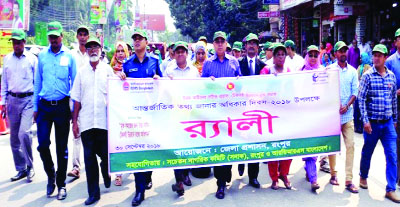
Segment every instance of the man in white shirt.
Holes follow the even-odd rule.
[[[174,54],[173,50],[174,46],[174,43],[170,43],[168,46],[167,51],[168,49],[168,55],[163,61],[160,66],[160,69],[163,76],[167,76],[165,74],[165,72],[169,64],[174,58]]]
[[[201,77],[196,67],[191,64],[188,64],[187,58],[188,54],[188,43],[181,41],[175,43],[174,49],[175,59],[169,65],[164,74],[172,79],[176,77],[179,78],[186,78],[191,79]],[[192,185],[189,175],[189,169],[176,169],[174,171],[176,182],[177,183],[172,185],[172,190],[180,196],[184,195],[184,184],[188,186]]]
[[[74,101],[74,108],[72,120],[74,137],[79,139],[79,132],[81,137],[84,149],[84,158],[86,169],[87,186],[89,197],[85,202],[85,206],[92,204],[100,199],[99,176],[97,159],[96,154],[102,159],[100,165],[105,187],[109,188],[111,183],[111,179],[108,173],[108,148],[107,125],[107,78],[113,75],[113,71],[110,66],[100,61],[101,49],[100,41],[96,37],[92,37],[87,41],[86,46],[90,61],[81,68],[77,73],[71,93],[71,97]]]
[[[366,42],[364,37],[361,37],[361,42],[358,46],[358,47],[360,50],[360,54],[364,53],[365,52],[369,54],[372,51],[370,45],[367,43]]]
[[[286,40],[284,43],[285,48],[286,46],[287,51],[287,55],[285,61],[285,66],[289,67],[292,71],[292,72],[297,71],[299,71],[304,65],[304,60],[300,55],[296,54],[295,49],[296,51],[296,46],[294,42],[291,40]]]
[[[76,62],[77,69],[78,71],[82,69],[85,65],[89,63],[89,57],[87,52],[86,51],[85,44],[87,43],[89,36],[89,30],[86,26],[82,25],[78,27],[76,37],[78,41],[79,45],[79,48],[77,49],[72,50],[72,54],[74,55]],[[67,174],[68,176],[76,178],[76,179],[80,177],[80,168],[81,164],[80,159],[80,153],[82,144],[80,136],[79,138],[73,139],[73,144],[72,163],[73,169]]]

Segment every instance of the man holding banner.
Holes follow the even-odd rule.
[[[245,45],[247,54],[244,58],[239,59],[240,69],[243,75],[244,76],[259,75],[261,70],[265,67],[265,63],[258,58],[257,57],[259,40],[256,34],[251,33],[246,36],[246,41]],[[249,184],[256,188],[260,188],[260,184],[257,179],[259,171],[259,163],[249,163],[248,168]],[[238,168],[239,170],[239,175],[242,176],[244,172],[245,164],[239,164]]]
[[[206,60],[204,64],[203,69],[202,77],[210,77],[211,79],[223,77],[233,77],[240,76],[241,74],[239,63],[236,58],[232,56],[225,53],[226,51],[227,43],[226,39],[227,37],[225,32],[219,31],[214,33],[213,43],[216,53],[215,55]],[[223,199],[225,195],[225,191],[226,183],[231,181],[232,173],[231,171],[232,165],[225,165],[221,166],[214,166],[214,175],[217,180],[217,187],[216,197],[219,199]]]
[[[187,63],[188,49],[188,43],[181,41],[176,42],[174,47],[175,61],[172,62],[170,66],[166,69],[165,74],[172,79],[176,77],[179,78],[189,78],[187,79],[199,78],[199,74],[197,68],[192,65]],[[184,188],[183,184],[190,186],[192,185],[189,175],[189,169],[175,169],[174,171],[176,182],[177,183],[172,185],[172,190],[180,196],[184,195]]]
[[[158,59],[152,56],[146,52],[146,48],[148,44],[148,38],[147,33],[143,30],[137,28],[132,36],[134,46],[135,50],[135,54],[128,58],[123,65],[123,72],[117,73],[117,74],[123,81],[126,77],[133,78],[152,78],[156,79],[161,76],[160,67],[158,63]],[[132,206],[139,206],[144,199],[144,194],[146,189],[151,189],[152,185],[151,176],[153,171],[148,171],[146,172],[138,172],[134,173],[135,178],[136,190],[136,194],[132,201]]]
[[[341,130],[344,140],[346,148],[346,165],[345,163],[346,178],[345,185],[347,190],[353,193],[358,193],[358,189],[357,189],[352,182],[353,174],[354,146],[354,133],[353,110],[352,104],[353,104],[355,100],[358,93],[358,78],[357,74],[356,69],[347,63],[347,53],[348,47],[343,41],[339,41],[334,45],[335,56],[337,57],[338,61],[327,68],[332,69],[338,69],[340,78],[340,96],[341,104],[340,108],[341,122]],[[331,177],[330,182],[333,185],[338,185],[337,176],[337,171],[335,170],[336,160],[336,155],[329,155],[329,160]]]

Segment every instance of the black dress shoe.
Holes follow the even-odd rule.
[[[183,196],[184,194],[184,187],[182,182],[178,182],[178,183],[172,185],[172,190],[178,194],[178,196]]]
[[[32,182],[32,180],[35,174],[34,169],[32,167],[28,167],[27,170],[27,182]]]
[[[238,166],[238,170],[239,176],[242,176],[244,174],[245,164],[239,164]]]
[[[105,178],[104,179],[104,184],[105,188],[110,188],[111,184],[111,177],[107,177]]]
[[[135,196],[132,201],[131,205],[134,206],[139,206],[144,199],[144,192],[137,192]]]
[[[183,183],[184,184],[187,186],[192,186],[192,183],[190,178],[189,175],[187,176],[185,176]]]
[[[215,197],[216,195],[216,198],[220,199],[224,199],[225,193],[224,194],[225,187],[219,186],[218,188]]]
[[[24,170],[20,171],[13,177],[11,179],[12,182],[19,180],[27,176],[27,170]]]
[[[152,188],[152,181],[150,181],[146,184],[145,189],[148,190]]]
[[[250,179],[249,182],[249,184],[255,188],[260,188],[260,184],[258,180],[255,178],[254,179]]]
[[[84,201],[85,205],[90,205],[98,201],[99,199],[100,201],[100,196],[92,196],[94,197],[89,197],[85,202]]]
[[[51,197],[51,196],[53,193],[55,189],[55,184],[53,183],[48,183],[47,186],[47,192],[46,193],[47,197]]]
[[[57,199],[58,200],[64,200],[67,196],[66,188],[65,187],[61,187],[58,192]]]

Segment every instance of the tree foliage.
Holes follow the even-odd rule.
[[[175,20],[175,26],[180,29],[183,35],[188,35],[196,40],[201,36],[206,36],[208,40],[212,39],[214,32],[222,30],[227,33],[230,42],[237,41],[241,41],[247,34],[251,32],[256,34],[264,31],[269,30],[269,22],[265,19],[257,19],[257,12],[266,10],[261,0],[182,0],[166,0],[169,4],[171,14]]]

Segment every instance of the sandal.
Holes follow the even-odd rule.
[[[115,179],[115,184],[114,182],[115,186],[121,186],[122,184],[122,176],[121,175],[117,175]]]
[[[338,181],[336,176],[331,176],[330,183],[330,184],[335,185],[339,185]]]
[[[352,193],[359,193],[358,189],[356,188],[354,184],[350,183],[351,184],[347,184],[346,187],[347,190]]]

